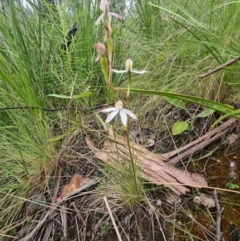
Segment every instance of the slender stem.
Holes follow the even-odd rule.
[[[123,91],[112,86],[111,82],[112,74],[112,54],[113,46],[111,36],[111,25],[109,24],[105,26],[105,27],[107,39],[108,57],[108,76],[106,80],[105,78],[106,83],[111,90],[115,92],[117,92],[123,95],[124,95],[125,98],[127,103],[127,108],[129,108],[130,104],[130,98],[129,100],[130,90],[131,76],[131,72],[128,73],[128,79],[129,77],[128,84],[128,88],[127,93]],[[126,134],[127,142],[132,169],[133,172],[135,185],[138,197],[138,200],[140,197],[137,182],[137,177],[134,162],[130,144],[129,124],[129,118],[127,122]]]
[[[130,92],[131,78],[131,73],[129,70],[128,75],[128,84],[127,95],[128,100],[129,98]],[[128,104],[129,104],[129,103],[128,102]],[[128,107],[129,109],[129,106]]]
[[[110,61],[108,64],[109,65],[108,78],[106,81],[106,83],[110,89],[114,92],[117,92],[124,95],[124,96],[127,100],[127,94],[123,91],[112,86],[111,81],[112,72],[111,68],[112,66]]]
[[[112,39],[110,42],[111,36],[111,26],[109,23],[108,26],[105,26],[106,34],[108,40],[107,41],[108,47],[107,45],[108,51],[108,77],[109,78],[105,79],[106,83],[110,89],[114,92],[117,92],[123,95],[127,100],[127,94],[123,91],[112,86],[111,82],[112,76],[112,52],[113,46]]]
[[[126,133],[128,149],[129,151],[130,160],[132,165],[132,167],[134,178],[135,185],[138,196],[139,199],[139,196],[140,198],[139,193],[137,182],[137,177],[136,173],[135,166],[132,153],[130,143],[130,135],[129,131],[130,127],[129,123],[129,119],[128,117],[127,124]],[[128,75],[128,86],[126,102],[127,102],[127,107],[129,110],[130,104],[130,97],[129,99],[130,91],[131,77],[131,73],[129,70]]]
[[[137,183],[137,178],[136,173],[135,166],[132,153],[130,144],[129,131],[129,120],[128,118],[127,128],[126,132],[127,144],[129,152],[130,159],[132,166],[132,167],[134,178],[135,185],[138,197],[139,199],[140,197]]]

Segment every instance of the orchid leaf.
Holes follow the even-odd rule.
[[[172,134],[174,135],[176,135],[180,134],[186,130],[188,130],[188,123],[186,122],[178,122],[174,123],[174,124],[172,128]]]
[[[54,97],[62,99],[77,99],[87,97],[93,94],[91,93],[93,92],[86,92],[76,95],[70,96],[62,95],[54,94],[50,94],[47,96]]]

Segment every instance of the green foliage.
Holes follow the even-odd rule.
[[[118,181],[121,188],[122,194],[122,200],[128,212],[134,212],[135,209],[140,200],[139,197],[142,197],[139,192],[139,188],[141,188],[140,178],[134,179],[136,178],[134,174],[133,175],[132,167],[130,166],[128,167],[119,167]],[[140,172],[138,170],[137,173],[137,178]],[[136,180],[138,185],[136,189],[136,187]],[[137,167],[135,164],[135,168],[137,171]]]
[[[226,188],[227,186],[228,188],[233,190],[238,189],[239,189],[239,186],[238,185],[231,182],[227,182],[226,184]]]
[[[206,108],[198,114],[197,113],[197,117],[199,117],[203,118],[208,116],[214,113],[216,111],[210,108]]]
[[[180,122],[175,122],[173,126],[172,127],[172,133],[173,135],[177,135],[180,134],[186,130],[188,130],[188,123],[186,122],[181,121],[183,122],[178,121]]]
[[[183,109],[187,108],[185,106],[185,104],[182,100],[176,99],[170,97],[166,97],[165,95],[164,99],[166,100],[172,105],[176,107],[178,107]]]
[[[43,109],[51,109],[68,106],[70,97],[75,100],[75,107],[85,100],[79,98],[85,98],[91,95],[91,91],[87,91],[95,75],[93,67],[94,60],[92,46],[94,42],[94,5],[88,2],[83,10],[79,3],[69,3],[58,9],[51,6],[44,1],[33,3],[29,1],[32,9],[26,9],[18,1],[7,1],[10,3],[5,10],[5,14],[1,11],[0,16],[1,45],[0,50],[0,103],[1,107],[0,134],[1,182],[1,217],[0,221],[1,233],[7,232],[7,224],[14,221],[22,210],[23,202],[34,190],[46,184],[40,182],[40,175],[44,174],[48,178],[57,165],[55,158],[61,142],[66,135],[57,127],[56,123],[68,121],[66,113],[48,112]],[[74,21],[77,22],[78,31],[71,44],[66,50],[60,49],[67,31]],[[54,97],[60,98],[53,98],[47,97],[53,93]]]

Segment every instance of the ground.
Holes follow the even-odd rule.
[[[62,157],[59,167],[61,171],[60,185],[57,196],[61,195],[62,187],[70,181],[71,177],[77,174],[88,178],[97,180],[96,184],[72,197],[63,204],[67,211],[65,216],[58,209],[53,216],[53,222],[46,221],[39,230],[34,233],[32,240],[44,240],[49,230],[49,240],[81,240],[90,241],[97,240],[107,241],[118,239],[113,223],[103,199],[105,195],[121,236],[122,240],[165,241],[204,240],[216,240],[216,218],[217,212],[215,207],[207,207],[201,204],[197,204],[192,200],[201,192],[213,197],[213,189],[216,188],[221,209],[221,231],[225,241],[234,241],[238,240],[237,228],[240,227],[240,210],[239,195],[240,179],[239,174],[240,152],[239,148],[240,142],[238,125],[236,125],[232,132],[216,141],[201,152],[188,158],[184,165],[178,165],[178,168],[186,168],[190,171],[203,174],[211,188],[202,189],[192,188],[188,194],[177,197],[165,187],[148,183],[144,184],[144,193],[143,197],[133,210],[129,210],[122,201],[121,197],[118,192],[114,190],[116,182],[112,182],[114,172],[98,161],[93,162],[89,157],[90,153],[82,134],[75,135]],[[28,217],[24,217],[25,223],[20,227],[19,236],[24,237],[36,228],[36,221],[40,222],[45,216],[49,208],[44,208]],[[171,137],[165,132],[160,141],[156,141],[154,150],[163,150],[167,152],[173,149]],[[176,143],[183,145],[197,137],[199,132],[195,129],[174,138]],[[209,130],[206,119],[196,123],[202,135]],[[143,128],[146,135],[159,139],[158,133],[154,133],[154,128]],[[231,170],[230,165],[231,161],[236,165],[233,169],[234,177],[230,177]],[[46,195],[47,203],[51,203],[51,195]],[[55,178],[54,184],[56,189],[57,178]],[[98,145],[102,145],[101,140]],[[153,149],[152,145],[149,149]]]

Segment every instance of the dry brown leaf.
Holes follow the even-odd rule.
[[[200,193],[200,196],[195,196],[193,200],[196,203],[201,204],[209,208],[212,208],[216,206],[215,204],[215,200],[213,199],[214,198],[206,194],[202,193]]]
[[[84,178],[83,176],[79,175],[74,175],[70,180],[70,182],[66,185],[64,186],[62,190],[61,197],[63,197],[68,194],[75,190],[84,184],[90,179],[88,178]]]
[[[155,141],[152,139],[147,139],[147,145],[146,143],[145,148],[154,146],[155,145]]]
[[[235,134],[230,134],[232,135],[228,136],[227,140],[229,145],[231,145],[235,143],[239,136]]]

